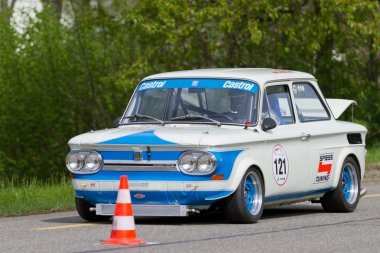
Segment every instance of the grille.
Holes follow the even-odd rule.
[[[141,163],[109,163],[106,161],[103,167],[103,170],[122,171],[179,171],[175,162],[169,162],[171,163],[166,162],[146,163],[139,162]]]

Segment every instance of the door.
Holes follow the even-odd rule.
[[[265,183],[266,187],[266,197],[277,196],[284,196],[285,200],[288,194],[304,192],[308,191],[310,175],[308,156],[308,140],[299,124],[296,120],[292,100],[292,96],[290,91],[291,87],[291,83],[275,83],[267,86],[263,95],[262,114],[262,118],[270,117],[276,121],[277,125],[274,129],[263,132],[266,138],[265,155],[265,167],[267,179]]]
[[[330,188],[334,185],[332,181],[334,173],[340,172],[337,166],[337,160],[340,148],[346,137],[344,134],[338,134],[338,128],[335,124],[335,120],[331,116],[320,94],[320,92],[312,82],[294,82],[292,85],[292,89],[294,96],[297,116],[303,128],[309,137],[309,169],[311,172],[312,176],[309,182],[311,191],[315,191]]]

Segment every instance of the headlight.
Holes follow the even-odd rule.
[[[210,174],[215,170],[216,166],[216,159],[214,155],[206,152],[196,151],[187,151],[182,154],[179,159],[178,166],[183,173],[191,175],[205,175]]]
[[[100,154],[96,152],[91,152],[86,156],[85,163],[85,170],[91,171],[92,172],[97,171],[102,167],[103,163],[103,162],[102,158]]]
[[[67,155],[66,160],[66,165],[69,170],[75,173],[76,172],[81,170],[84,166],[84,155],[78,152],[71,152]]]
[[[94,151],[90,150],[92,151],[72,151],[67,155],[66,160],[66,165],[69,170],[73,173],[80,174],[90,174],[98,172],[102,167],[103,165],[103,160],[101,156],[98,152]]]
[[[197,158],[194,154],[190,153],[187,153],[182,155],[179,161],[179,166],[183,172],[184,171],[186,173],[190,173],[194,171],[196,169],[197,163]]]
[[[206,153],[199,157],[198,162],[198,170],[203,173],[209,173],[213,171],[216,166],[216,161],[215,156],[208,153]]]

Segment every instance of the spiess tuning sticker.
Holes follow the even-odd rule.
[[[287,180],[289,172],[289,164],[287,155],[284,148],[281,145],[277,144],[273,149],[272,155],[272,159],[273,163],[272,162],[272,167],[274,178],[276,182],[279,186],[281,186],[285,184]]]
[[[326,153],[324,154],[320,154],[319,156],[318,167],[314,182],[315,183],[321,183],[328,182],[332,168],[333,158],[333,153]]]

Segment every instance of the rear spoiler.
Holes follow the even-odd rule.
[[[347,108],[351,105],[357,105],[356,101],[352,100],[340,99],[326,99],[327,102],[332,112],[335,119],[338,119]]]

